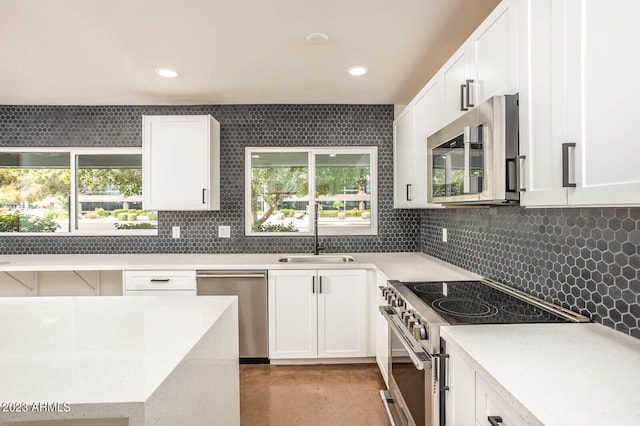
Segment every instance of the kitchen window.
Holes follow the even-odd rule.
[[[377,151],[376,147],[336,147],[332,148],[246,148],[245,153],[245,231],[246,235],[263,236],[313,235],[314,231],[314,206],[318,205],[318,234],[323,235],[377,235],[376,175]]]
[[[142,205],[142,154],[139,148],[48,148],[43,149],[3,148],[0,152],[0,234],[95,235],[157,235],[157,212],[143,210]]]

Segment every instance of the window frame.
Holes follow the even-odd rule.
[[[245,147],[245,198],[244,221],[245,237],[271,237],[314,236],[314,222],[309,214],[309,232],[252,232],[251,191],[251,181],[252,177],[251,164],[251,155],[257,153],[290,153],[294,152],[307,153],[308,163],[309,205],[313,205],[316,195],[316,154],[370,154],[370,201],[371,211],[370,220],[371,226],[365,230],[349,229],[339,232],[324,232],[320,226],[318,232],[319,236],[378,236],[378,146],[351,146],[319,147],[298,146],[294,147]]]
[[[5,236],[48,236],[62,237],[77,236],[133,236],[137,235],[154,236],[158,236],[158,229],[149,229],[90,231],[74,229],[76,220],[78,192],[77,181],[78,163],[77,165],[76,156],[81,155],[121,155],[134,154],[143,155],[142,147],[44,147],[0,147],[0,152],[13,153],[68,153],[70,160],[70,196],[69,219],[69,232],[1,232],[0,237]]]

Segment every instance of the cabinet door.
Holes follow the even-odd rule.
[[[521,193],[521,204],[529,207],[540,206],[561,206],[567,204],[567,191],[562,182],[562,144],[566,139],[566,111],[567,97],[565,88],[567,76],[564,41],[567,30],[565,26],[566,13],[563,1],[547,1],[529,0],[520,7],[519,55],[520,109],[520,155],[524,156],[522,172],[526,191]]]
[[[429,168],[427,164],[427,138],[442,127],[444,123],[444,112],[443,108],[444,90],[442,78],[442,74],[437,74],[425,87],[416,99],[414,106],[414,140],[413,161],[415,166],[414,177],[414,185],[412,193],[413,197],[413,207],[418,208],[441,207],[437,204],[430,204],[428,201],[429,190],[427,173],[429,173]]]
[[[473,368],[457,351],[453,346],[447,344],[447,351],[449,358],[444,362],[447,362],[447,372],[446,383],[449,388],[445,395],[445,401],[446,425],[474,425],[476,414],[474,409],[475,405],[475,372]]]
[[[518,93],[517,68],[518,62],[518,46],[517,41],[518,27],[517,0],[503,0],[471,36],[469,48],[472,67],[470,73],[470,78],[474,80],[471,89],[471,97],[476,100],[472,103],[477,105],[492,96]]]
[[[634,105],[640,94],[640,80],[637,74],[640,67],[640,57],[637,53],[640,28],[637,22],[640,15],[640,2],[629,0],[595,1],[566,1],[567,49],[566,57],[568,78],[567,83],[567,134],[564,142],[575,142],[575,188],[569,188],[568,195],[570,205],[640,205],[640,168],[637,163],[640,156],[640,146]]]
[[[211,139],[211,127],[213,119],[209,116],[144,116],[143,156],[144,208],[160,210],[206,210],[215,205],[211,203],[218,195],[216,190],[210,187]]]
[[[445,125],[466,112],[466,91],[463,93],[461,87],[467,84],[467,79],[470,79],[470,57],[469,44],[465,43],[449,60],[443,67],[440,72],[442,75],[442,80],[444,87],[444,123]]]
[[[410,208],[412,205],[411,191],[414,184],[414,172],[415,168],[414,161],[413,145],[414,135],[414,118],[412,105],[409,105],[399,116],[394,125],[394,208]]]
[[[301,358],[317,358],[317,299],[315,281],[316,271],[297,270],[295,271],[269,271],[268,278],[269,332],[269,358],[274,359]]]
[[[367,353],[367,295],[366,276],[364,270],[319,270],[318,275],[318,358],[364,357]]]
[[[475,405],[475,413],[476,423],[480,425],[490,425],[488,417],[501,417],[500,426],[511,426],[527,424],[540,424],[536,421],[531,419],[529,415],[521,416],[519,412],[528,413],[526,409],[518,404],[516,401],[508,402],[501,397],[479,374],[476,374]],[[457,424],[473,424],[471,423],[454,423]]]
[[[377,308],[379,306],[383,306],[387,305],[386,301],[383,297],[378,287],[387,287],[387,279],[382,274],[377,274],[376,299],[376,360],[385,382],[388,386],[389,353],[389,327],[387,322]]]

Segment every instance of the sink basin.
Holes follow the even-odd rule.
[[[301,256],[290,256],[284,257],[279,259],[279,262],[294,263],[346,263],[353,262],[356,260],[351,256],[344,256],[338,255],[334,256],[328,255],[305,255]]]

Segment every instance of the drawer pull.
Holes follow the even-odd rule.
[[[488,416],[488,420],[491,425],[494,426],[500,426],[500,423],[501,425],[503,421],[501,417],[502,416]]]
[[[155,282],[166,283],[170,281],[170,278],[153,278],[149,281],[151,282]]]

